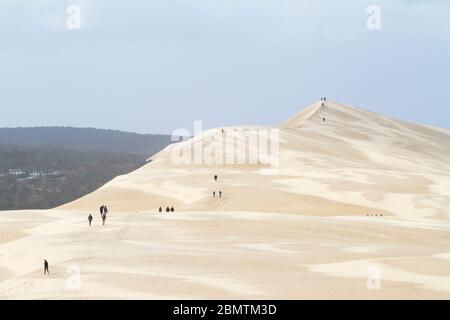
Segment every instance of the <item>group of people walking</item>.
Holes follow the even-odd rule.
[[[108,209],[106,205],[102,205],[100,208],[100,213],[102,221],[102,225],[104,226],[106,222],[106,218],[108,211]],[[89,214],[88,219],[89,226],[91,226],[93,219],[93,218],[92,214]]]
[[[218,194],[219,198],[223,197],[222,196],[222,192],[220,189],[216,194],[216,190],[214,190],[213,192],[213,196],[215,199],[216,195],[217,194]],[[218,179],[218,175],[214,175],[214,180],[216,183]]]
[[[106,216],[108,212],[108,209],[105,204],[100,207],[100,213],[102,220],[102,225],[104,226],[106,222]],[[44,260],[44,275],[49,274],[49,264],[47,260],[45,258]],[[92,214],[89,214],[88,219],[89,226],[93,225],[92,224],[93,218]]]
[[[321,102],[322,108],[325,104],[323,103],[326,101],[326,97],[321,97],[322,104]],[[324,117],[322,119],[324,123],[326,120],[326,118]]]
[[[167,213],[172,212],[172,214],[175,210],[173,206],[171,208],[167,207],[166,208],[165,210]],[[159,207],[159,211],[160,213],[164,211],[163,210],[162,207]]]
[[[374,213],[376,214],[370,213],[372,214],[366,214],[366,216],[383,216],[383,213],[377,214],[379,213]]]
[[[106,205],[101,205],[99,211],[100,209],[100,213],[102,221],[102,225],[104,226],[106,222],[106,218],[108,211],[108,209]],[[44,274],[49,274],[49,264],[47,260],[44,260]],[[172,214],[175,210],[173,206],[171,207],[166,207],[165,212],[169,213],[172,212]],[[93,218],[92,214],[89,214],[88,219],[89,226],[93,225],[92,224]],[[218,197],[221,198],[222,196],[222,192],[220,189],[218,192]],[[219,176],[215,175],[214,176],[214,181],[217,182]],[[159,207],[159,213],[163,212],[163,211],[162,207]],[[214,189],[213,193],[213,197],[216,197],[216,192]]]
[[[108,212],[108,209],[106,205],[102,205],[100,208],[100,213],[102,220],[102,224],[104,227],[106,220],[106,216]]]

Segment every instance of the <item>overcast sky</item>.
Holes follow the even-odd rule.
[[[414,122],[450,128],[450,0],[339,0],[169,0],[153,1],[131,0],[124,1],[108,0],[0,0],[0,127],[63,125],[117,129],[143,133],[169,133],[180,127],[192,129],[194,120],[202,120],[205,127],[246,124],[277,124],[323,96],[331,100],[353,105]],[[367,8],[374,3],[381,8],[381,30],[369,30],[367,26]],[[81,30],[67,29],[68,8],[73,3],[81,8]]]

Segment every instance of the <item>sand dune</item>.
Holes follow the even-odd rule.
[[[170,146],[152,158],[152,162],[130,174],[118,177],[94,193],[61,207],[68,210],[78,209],[89,210],[97,207],[100,202],[108,202],[113,209],[138,211],[155,210],[160,206],[176,205],[179,210],[187,211],[210,210],[278,212],[319,215],[356,215],[378,213],[412,217],[447,216],[450,202],[450,135],[440,130],[392,119],[360,109],[328,102],[324,106],[317,102],[279,126],[279,165],[275,174],[263,174],[261,164],[240,165],[235,163],[220,165],[208,164],[173,165],[170,154],[178,144],[191,145],[201,140],[206,147],[214,137],[222,134],[220,129],[208,130],[200,137]],[[211,195],[215,189],[223,189],[225,200],[212,202]],[[227,127],[224,136],[245,135],[245,131],[236,133],[237,128]],[[220,177],[216,184],[212,178],[214,173]]]
[[[404,226],[398,218],[384,217],[382,223],[379,217],[361,218],[350,216],[341,219],[278,213],[244,212],[180,212],[172,215],[122,212],[109,218],[106,226],[102,227],[97,216],[92,227],[88,229],[84,213],[68,211],[40,211],[42,225],[24,230],[26,234],[17,239],[1,244],[0,269],[0,296],[4,299],[126,299],[205,298],[300,299],[329,298],[339,299],[356,298],[372,299],[385,298],[417,299],[430,298],[450,298],[449,273],[450,267],[449,224],[429,226],[420,218]],[[369,268],[375,266],[381,270],[381,289],[369,290],[367,286]],[[67,283],[71,276],[68,272],[73,265],[80,269],[80,288],[72,289]],[[50,261],[51,276],[43,276],[41,266],[43,256]],[[20,212],[31,221],[36,221],[36,212]],[[13,218],[17,212],[0,214],[0,220]]]
[[[272,127],[227,127],[210,130],[189,140],[171,145],[153,157],[148,164],[129,174],[117,177],[98,190],[80,199],[53,210],[0,212],[0,299],[55,299],[64,298],[87,299],[243,298],[270,299],[360,298],[365,299],[407,299],[450,298],[450,134],[448,130],[411,124],[360,109],[331,102],[317,102],[280,125]],[[239,163],[237,155],[234,163],[174,163],[173,155],[179,151],[193,149],[201,143],[204,148],[201,154],[204,158],[210,150],[219,150],[225,157],[238,151],[238,145],[226,143],[227,139],[245,139],[244,152],[250,159],[258,134],[266,134],[271,155],[257,154],[260,161]],[[100,226],[98,206],[106,202],[110,211],[106,226]],[[69,282],[73,275],[70,270],[80,270],[80,288],[72,288]],[[374,271],[381,276],[380,289],[368,286]],[[51,276],[43,276],[42,261],[45,257],[50,263]],[[175,214],[157,213],[158,207],[175,206]],[[94,225],[89,228],[86,221],[88,213],[94,213]],[[223,198],[212,198],[212,191],[223,191]],[[275,139],[279,139],[274,152]]]

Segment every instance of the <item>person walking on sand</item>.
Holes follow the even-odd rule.
[[[106,215],[104,212],[102,215],[102,224],[104,227],[106,220]]]
[[[166,207],[166,212],[170,212],[170,211],[169,207]]]
[[[223,197],[222,196],[222,191],[219,191],[219,198]]]
[[[213,191],[213,197],[215,198],[216,193],[217,192]]]
[[[92,221],[93,219],[93,217],[90,213],[88,217],[89,226],[91,226]]]
[[[47,260],[45,258],[44,261],[44,275],[47,274],[49,274],[49,264]]]
[[[159,212],[161,213],[162,212],[162,208],[160,206],[159,208]]]
[[[217,175],[214,175],[214,180],[217,181],[218,177]]]
[[[106,217],[107,212],[108,214],[108,209],[106,205],[104,205],[104,207],[103,212]]]
[[[175,211],[173,205],[170,210],[172,213]]]

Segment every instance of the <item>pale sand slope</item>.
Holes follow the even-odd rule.
[[[171,145],[154,157],[152,162],[129,174],[116,178],[95,192],[60,208],[70,210],[91,210],[98,207],[100,203],[107,203],[115,211],[130,211],[155,210],[161,206],[173,206],[182,211],[241,211],[280,212],[313,215],[362,215],[378,213],[408,217],[448,217],[450,204],[450,135],[448,131],[411,124],[359,109],[330,102],[323,107],[317,102],[280,126],[279,168],[268,175],[263,165],[210,165],[204,164],[178,165],[173,163],[171,156],[174,149],[200,142],[204,143],[206,152],[217,137],[247,136],[250,140],[250,133],[238,131],[243,128],[224,128],[225,134],[219,129],[210,130],[186,142]],[[212,190],[223,190],[224,200],[212,199]],[[219,180],[214,183],[213,174],[218,174]]]
[[[324,107],[318,102],[280,126],[280,166],[267,172],[267,165],[179,165],[172,163],[171,154],[175,148],[203,141],[208,146],[215,146],[211,139],[222,136],[221,128],[209,131],[188,141],[172,145],[156,155],[151,163],[127,175],[118,177],[95,192],[56,210],[5,212],[0,214],[0,298],[144,298],[148,299],[181,298],[368,298],[450,298],[450,135],[448,131],[410,124],[358,109],[327,102]],[[66,286],[66,268],[73,265],[81,267],[81,289],[73,291]],[[374,267],[381,272],[381,290],[369,290],[366,285],[368,274]],[[97,211],[100,203],[106,203],[111,211],[107,226],[101,227]],[[225,137],[251,135],[234,128],[225,128]],[[42,258],[50,260],[52,275],[43,277]],[[173,206],[178,210],[173,214],[156,214],[157,207]],[[89,228],[86,221],[88,212],[95,213],[94,227]],[[212,199],[212,190],[223,190],[223,199]],[[214,173],[219,175],[218,183],[212,180]]]
[[[97,214],[92,227],[88,228],[85,213],[49,210],[43,211],[4,212],[0,216],[1,233],[8,232],[10,238],[3,238],[0,247],[0,299],[156,299],[179,298],[185,299],[230,298],[274,299],[351,298],[376,299],[407,298],[418,299],[431,298],[450,299],[450,223],[425,218],[413,219],[390,217],[317,217],[278,213],[244,212],[178,212],[173,214],[129,213],[112,214],[103,228],[101,224]],[[381,289],[369,290],[367,286],[368,269],[377,267],[381,273]],[[75,290],[67,285],[69,277],[67,269],[76,265],[81,271],[81,287]],[[43,276],[42,258],[49,259],[51,276]]]

